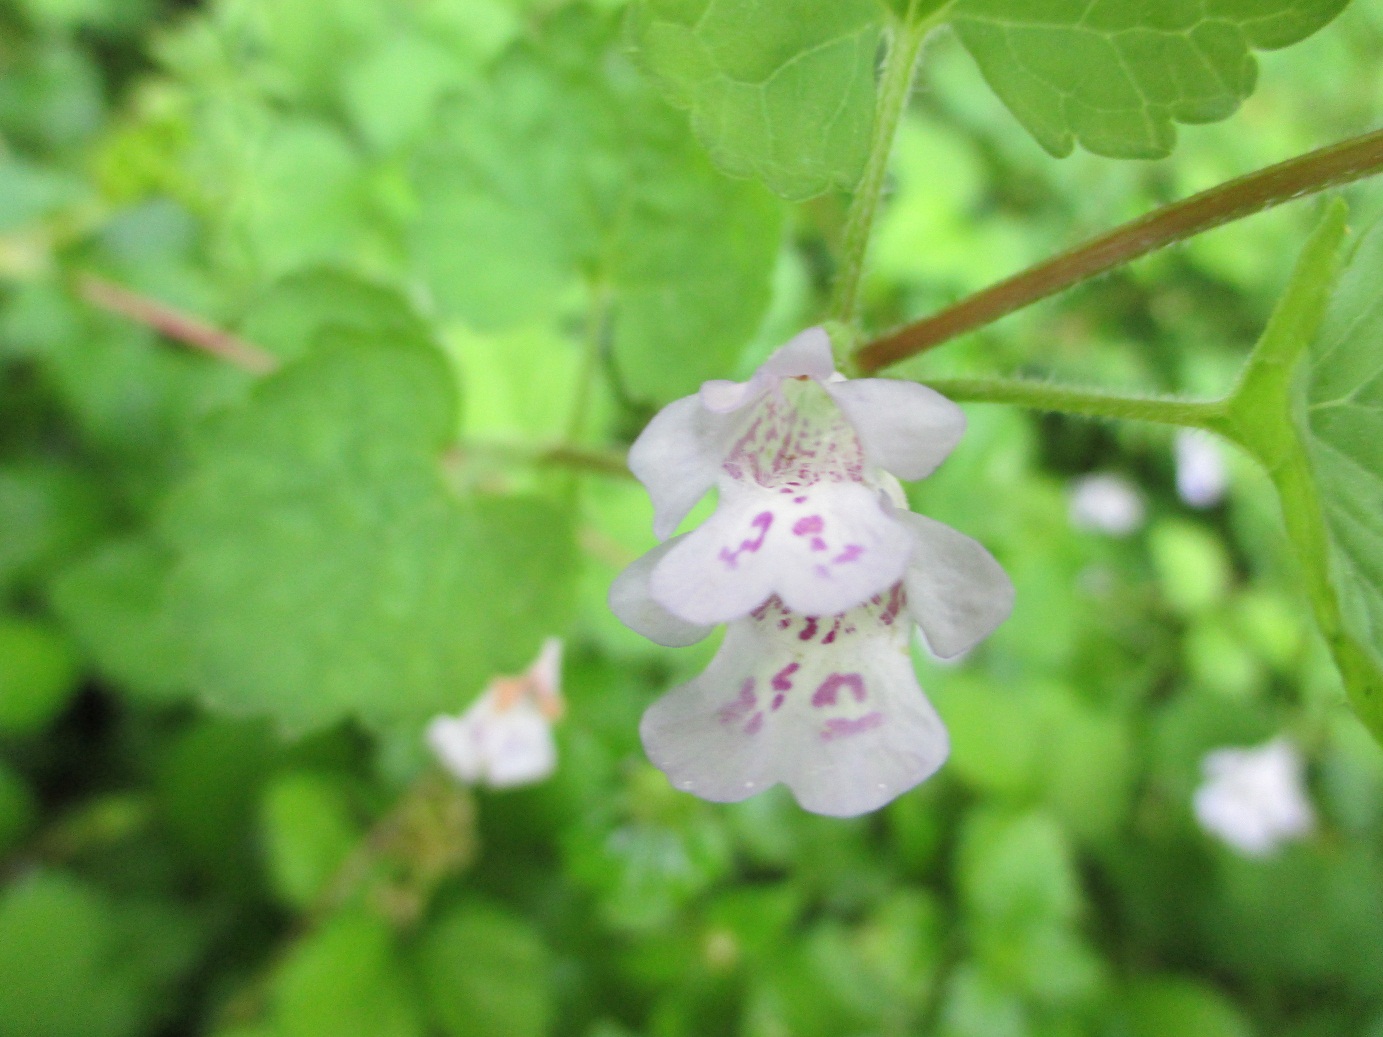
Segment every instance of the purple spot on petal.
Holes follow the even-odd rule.
[[[762,729],[764,717],[762,711],[753,714],[744,728],[745,733],[751,736],[755,735]]]
[[[840,674],[830,674],[821,684],[813,695],[811,702],[814,707],[833,706],[837,703],[839,689],[848,688],[856,701],[862,701],[867,697],[862,676],[858,673]]]
[[[805,641],[809,641],[816,635],[818,628],[818,621],[816,617],[805,617],[806,622],[804,628],[799,634],[799,640]]]
[[[717,713],[719,719],[722,724],[738,723],[757,706],[757,696],[755,692],[755,681],[753,677],[748,677],[742,684],[738,698],[724,706]]]
[[[792,684],[789,678],[800,668],[800,664],[796,662],[792,662],[783,667],[772,679],[771,683],[773,688],[778,691],[786,691],[791,689]]]
[[[824,521],[820,515],[811,515],[799,519],[792,528],[792,532],[798,536],[804,536],[820,533],[824,527]]]
[[[906,597],[903,584],[899,583],[894,585],[890,590],[887,604],[881,613],[879,618],[882,625],[892,625],[902,610],[906,602]]]
[[[845,547],[841,554],[832,560],[832,564],[844,564],[856,561],[864,553],[864,549],[861,545],[851,544]]]
[[[881,712],[874,711],[855,719],[839,718],[833,718],[826,721],[821,733],[822,741],[829,741],[835,738],[847,737],[859,734],[882,725],[885,719]]]
[[[807,496],[798,496],[793,498],[793,503],[800,504],[805,503],[809,500]]]
[[[826,550],[828,546],[824,540],[819,537],[814,537],[810,543],[811,550],[817,552]]]
[[[780,708],[785,700],[785,696],[781,691],[774,696],[771,705],[771,709],[775,711]]]
[[[750,525],[759,530],[757,537],[751,539],[743,540],[738,548],[732,551],[727,547],[722,547],[718,557],[731,569],[737,568],[738,556],[742,553],[756,553],[762,546],[774,519],[773,512],[765,511],[755,516]]]

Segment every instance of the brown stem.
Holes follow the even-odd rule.
[[[1159,209],[966,298],[946,309],[870,342],[855,355],[859,371],[868,374],[918,354],[1090,278],[1109,271],[1166,246],[1283,203],[1383,172],[1383,130],[1379,130],[1252,173]]]
[[[276,357],[256,346],[197,318],[158,301],[139,294],[115,283],[91,274],[82,274],[77,277],[77,291],[84,300],[101,309],[130,319],[176,341],[215,356],[254,374],[266,374],[276,369],[279,363]]]

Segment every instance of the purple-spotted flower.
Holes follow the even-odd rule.
[[[718,491],[718,505],[710,520],[673,542],[650,573],[653,597],[673,613],[694,623],[713,624],[741,618],[776,593],[795,612],[822,615],[843,612],[886,590],[902,577],[913,541],[897,515],[897,477],[916,480],[932,472],[957,444],[965,428],[961,409],[932,390],[915,383],[880,379],[845,380],[834,371],[829,337],[815,327],[799,335],[772,355],[747,383],[707,381],[698,394],[670,403],[653,419],[630,450],[629,467],[649,491],[654,507],[654,530],[660,539],[668,537],[710,488]]]
[[[654,549],[624,571],[611,589],[611,606],[624,623],[662,645],[690,645],[727,621],[726,638],[705,673],[668,693],[647,711],[640,728],[647,753],[677,787],[715,801],[737,801],[781,781],[808,810],[845,817],[877,808],[935,772],[949,752],[946,731],[916,681],[910,654],[910,632],[917,625],[934,654],[949,658],[967,650],[993,630],[1012,609],[1012,585],[982,545],[944,525],[908,511],[896,477],[919,478],[933,470],[960,439],[964,423],[960,410],[933,391],[912,383],[869,379],[846,381],[834,372],[826,333],[813,328],[774,353],[747,384],[708,382],[698,395],[674,402],[656,417],[631,450],[631,467],[651,492],[658,535],[667,536],[712,485],[720,491],[716,511],[705,524]]]

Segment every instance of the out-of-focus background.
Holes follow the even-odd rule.
[[[917,663],[955,746],[941,774],[874,815],[845,822],[804,814],[781,788],[730,807],[676,793],[641,754],[637,718],[658,693],[704,666],[714,645],[663,650],[622,629],[603,607],[612,574],[654,542],[642,489],[604,467],[657,408],[709,377],[744,377],[769,350],[820,315],[845,204],[832,194],[794,207],[715,172],[677,114],[644,82],[625,49],[620,0],[4,0],[0,29],[0,1037],[540,1037],[1383,1037],[1383,753],[1349,712],[1291,570],[1270,488],[1246,460],[1213,440],[970,405],[968,437],[935,477],[909,489],[915,507],[983,541],[1013,575],[1019,604],[1000,632],[958,664]],[[1182,129],[1174,157],[1150,163],[1046,156],[1002,107],[950,35],[933,39],[898,145],[865,289],[867,322],[878,330],[917,316],[1151,207],[1378,124],[1383,114],[1383,1],[1361,0],[1304,44],[1261,56],[1260,89],[1226,122]],[[906,365],[908,375],[1023,371],[1100,386],[1209,395],[1224,390],[1265,321],[1317,210],[1307,201],[1203,236]],[[548,635],[566,639],[556,773],[522,790],[471,789],[430,764],[423,724],[466,707],[492,676],[521,673]],[[1273,775],[1245,777],[1218,825],[1207,807],[1207,754],[1276,740]],[[1253,800],[1290,798],[1298,758],[1308,818],[1254,844]],[[1348,192],[1361,226],[1383,195],[1365,185]]]

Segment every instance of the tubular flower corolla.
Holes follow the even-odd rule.
[[[990,633],[1012,610],[1013,587],[996,561],[975,540],[908,510],[898,479],[920,479],[936,469],[965,431],[963,414],[951,401],[916,383],[877,379],[847,380],[834,371],[828,336],[814,327],[777,350],[746,383],[707,382],[698,394],[673,402],[656,415],[630,450],[630,467],[651,494],[660,544],[621,573],[611,589],[611,608],[631,628],[665,646],[691,645],[718,624],[729,624],[722,644],[705,673],[668,693],[648,710],[640,727],[645,749],[676,787],[715,801],[738,801],[781,781],[808,810],[845,817],[875,809],[935,772],[949,753],[945,728],[916,682],[910,655],[911,631],[918,626],[932,651],[945,659],[963,653]],[[704,524],[678,537],[670,534],[712,487],[718,491],[716,510]]]

